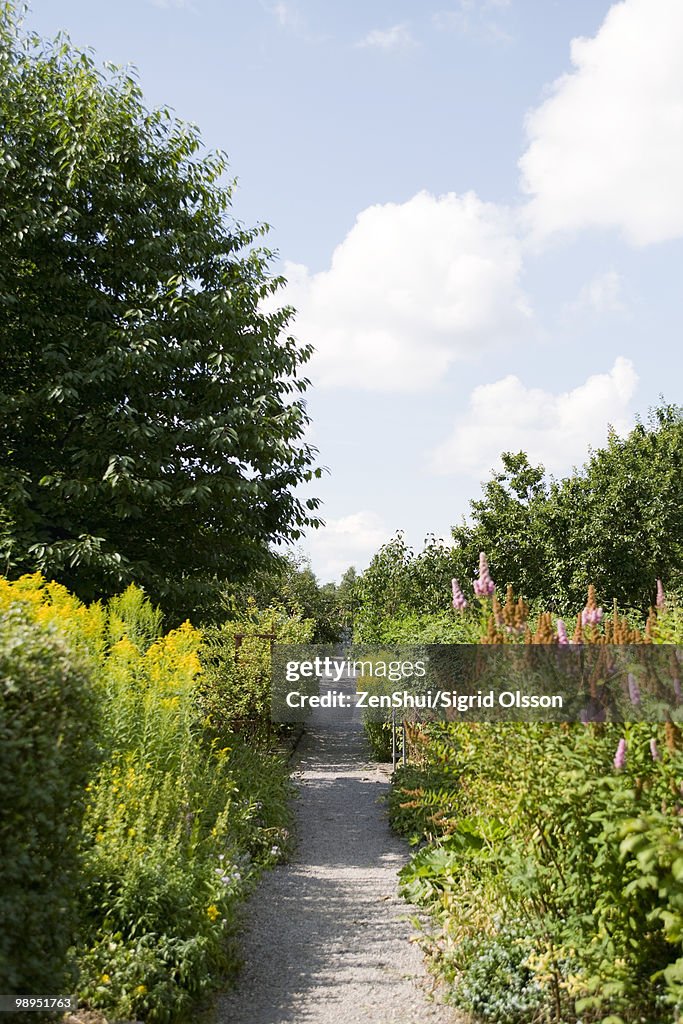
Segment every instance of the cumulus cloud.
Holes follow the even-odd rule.
[[[355,45],[362,48],[374,48],[387,51],[410,48],[417,45],[407,23],[399,23],[386,30],[375,29],[371,31]]]
[[[404,204],[389,203],[370,207],[359,214],[351,231],[333,253],[330,269],[313,274],[303,265],[285,263],[284,272],[289,282],[284,298],[299,311],[294,328],[298,338],[317,347],[308,371],[315,383],[326,387],[343,386],[372,390],[415,392],[434,386],[454,362],[491,349],[497,342],[507,342],[528,327],[531,314],[520,285],[521,251],[506,213],[495,205],[482,202],[474,193],[459,196],[452,193],[438,197],[422,191]]]
[[[523,190],[532,197],[527,210],[533,232],[540,237],[559,231],[573,231],[591,227],[619,229],[632,244],[643,245],[683,236],[683,60],[683,4],[678,0],[624,0],[612,6],[595,37],[573,39],[571,46],[572,71],[556,81],[548,98],[527,119],[529,145],[520,162]]]
[[[308,534],[305,547],[310,555],[313,568],[317,576],[324,582],[339,580],[345,571],[353,564],[360,570],[365,568],[378,548],[390,538],[391,531],[377,513],[367,509],[338,518],[326,520],[326,525]]]
[[[588,445],[597,446],[605,440],[609,423],[622,435],[633,425],[630,405],[639,379],[630,360],[618,357],[609,373],[595,374],[573,390],[557,394],[538,388],[528,388],[513,374],[492,383],[479,386],[472,391],[468,410],[456,423],[453,433],[432,455],[432,468],[439,473],[464,472],[480,479],[488,474],[497,464],[501,451],[526,451],[533,463],[542,463],[548,471],[560,476],[585,461]]]

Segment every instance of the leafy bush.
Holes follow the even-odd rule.
[[[60,670],[66,644],[55,636],[60,632],[92,667],[87,693],[98,708],[97,727],[77,702],[76,676],[61,698],[80,715],[75,725],[62,711],[54,691],[58,684],[44,685],[45,673],[36,673],[35,686],[45,693],[34,709],[42,728],[52,715],[64,737],[94,734],[103,759],[94,773],[76,747],[56,746],[71,813],[55,817],[63,805],[49,795],[54,781],[49,763],[47,795],[27,776],[42,764],[42,746],[30,752],[16,786],[46,801],[46,847],[37,829],[32,849],[40,857],[51,853],[51,827],[64,839],[64,877],[71,891],[78,890],[83,924],[71,966],[80,969],[79,994],[86,1003],[116,1016],[165,1024],[187,1013],[192,1000],[236,964],[228,940],[235,930],[237,907],[262,867],[274,863],[287,852],[289,783],[285,759],[224,730],[206,731],[199,694],[201,634],[187,623],[164,635],[159,614],[135,586],[106,605],[84,606],[61,586],[31,575],[10,584],[0,581],[0,604],[36,633],[39,627],[49,635]],[[63,891],[39,858],[43,890]],[[14,943],[25,931],[17,916],[8,922]],[[70,866],[79,847],[82,851],[82,868],[77,880]],[[87,803],[80,838],[78,809]],[[24,657],[32,666],[30,644]],[[36,983],[34,991],[45,991],[47,985]],[[64,942],[73,938],[65,928]]]
[[[369,742],[373,757],[378,761],[383,762],[388,762],[392,760],[392,730],[391,723],[372,721],[366,720],[364,723],[364,728]]]
[[[677,747],[667,748],[665,728],[644,723],[623,726],[471,725],[460,723],[431,728],[424,767],[410,766],[398,774],[390,805],[393,821],[402,830],[427,841],[401,875],[405,896],[434,910],[440,925],[433,946],[441,972],[452,982],[457,1005],[468,1006],[462,994],[468,987],[470,943],[493,941],[492,921],[524,922],[532,954],[525,962],[557,1010],[552,1020],[573,1020],[578,1012],[600,1020],[610,1014],[625,1021],[649,1020],[656,1005],[660,1023],[677,1020],[683,947],[683,842],[679,786],[683,761]],[[623,769],[614,768],[615,752],[625,735],[628,756]],[[509,1018],[484,1013],[471,1004],[484,1019],[503,1021]]]
[[[424,941],[456,1004],[480,1019],[505,1024],[526,1021],[680,1024],[683,1002],[683,734],[675,721],[562,725],[458,722],[419,726],[413,745],[413,762],[396,773],[389,804],[392,825],[420,847],[400,876],[405,897],[433,912],[434,928]],[[453,592],[462,631],[476,629],[483,643],[568,643],[568,634],[583,644],[680,642],[681,611],[661,592],[645,624],[635,612],[603,614],[591,587],[585,611],[561,624],[537,606],[533,612],[509,591],[504,604],[485,591],[492,588],[486,558],[482,558],[476,596],[465,608],[463,593]],[[676,651],[671,651],[671,673],[681,673]],[[405,638],[415,643],[424,639],[419,633]]]
[[[86,782],[98,752],[92,738],[95,732],[96,712],[91,685],[91,669],[83,657],[74,652],[52,626],[36,624],[25,608],[10,603],[7,585],[0,581],[0,790],[2,797],[0,822],[0,990],[5,993],[64,993],[74,990],[75,977],[67,961],[67,949],[73,941],[77,917],[75,899],[81,867],[80,832]]]
[[[243,615],[220,626],[206,628],[200,654],[204,670],[198,691],[198,700],[201,711],[214,730],[238,730],[251,737],[269,737],[271,730],[271,643],[303,644],[312,642],[315,626],[313,620],[290,615],[278,608],[258,609],[254,601],[248,601]]]

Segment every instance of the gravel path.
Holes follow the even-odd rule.
[[[299,744],[293,777],[299,789],[297,804],[298,853],[289,864],[280,865],[263,877],[245,910],[245,932],[241,938],[245,964],[236,988],[219,998],[215,1024],[456,1024],[461,1019],[452,1009],[434,1001],[419,946],[411,941],[410,908],[396,896],[396,873],[409,857],[406,844],[391,833],[380,798],[388,791],[389,769],[372,762],[360,724],[314,722]]]

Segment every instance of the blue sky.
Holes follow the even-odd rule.
[[[683,260],[683,4],[674,0],[447,0],[431,3],[220,0],[32,0],[29,24],[45,36],[65,28],[78,46],[92,46],[101,59],[136,64],[148,105],[171,105],[179,116],[198,124],[208,147],[226,150],[239,181],[233,212],[246,225],[265,220],[272,225],[269,241],[289,282],[285,298],[300,310],[294,333],[318,348],[310,367],[311,439],[331,473],[316,487],[328,525],[304,545],[321,579],[335,578],[351,563],[362,569],[381,542],[401,527],[415,546],[430,532],[447,538],[505,449],[524,450],[558,476],[584,461],[589,444],[601,445],[610,422],[622,433],[663,394],[668,401],[681,401]]]

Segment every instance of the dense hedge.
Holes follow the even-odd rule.
[[[74,990],[74,975],[66,960],[77,920],[76,897],[81,870],[81,821],[85,804],[85,786],[98,752],[94,741],[96,714],[90,667],[82,655],[75,653],[53,627],[37,625],[20,605],[6,609],[0,620],[0,790],[2,797],[0,824],[0,991],[6,994],[37,993],[66,993]]]

